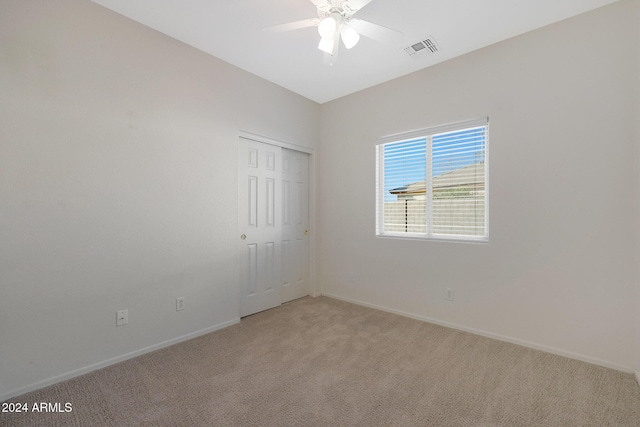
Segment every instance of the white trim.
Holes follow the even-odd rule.
[[[383,156],[383,150],[381,150],[381,144],[377,144],[375,148],[376,160],[375,158],[376,176],[375,184],[376,198],[376,211],[375,232],[377,236],[383,233],[383,227],[384,211],[383,207],[384,193],[384,168],[380,166]]]
[[[568,351],[528,341],[510,337],[460,325],[402,311],[384,307],[362,301],[344,297],[329,293],[323,293],[324,296],[367,307],[391,313],[434,324],[494,339],[549,353],[609,368],[628,373],[634,373],[633,369],[626,366],[600,359],[581,354]],[[640,384],[640,377],[638,372],[636,372],[636,378]]]
[[[491,142],[485,144],[484,148],[485,164],[484,173],[485,171],[485,231],[486,241],[488,241],[490,230],[490,184],[491,180],[490,175],[491,162],[490,155],[490,148]],[[490,130],[489,119],[487,116],[485,127],[485,141],[490,141]]]
[[[483,243],[485,244],[490,243],[488,237],[484,236],[478,237],[468,236],[442,235],[446,237],[432,237],[435,235],[428,236],[423,233],[400,233],[388,232],[384,234],[379,234],[375,236],[376,238],[389,239],[414,240],[415,241],[443,242],[470,243]]]
[[[476,119],[446,124],[432,127],[413,130],[411,131],[388,135],[378,138],[376,145],[392,142],[401,142],[407,140],[415,139],[462,129],[483,126],[488,126],[489,122],[489,117],[482,117]]]
[[[427,238],[432,238],[433,234],[433,218],[434,214],[433,205],[433,151],[433,139],[431,134],[425,137],[426,148],[425,146],[425,159],[426,205],[426,233],[424,233],[422,237]]]
[[[240,322],[240,318],[236,318],[223,323],[159,343],[96,363],[65,373],[16,389],[12,390],[0,395],[0,401],[2,401],[67,380],[71,379],[98,369],[104,368],[111,365],[140,356],[144,354],[176,344],[231,326]]]
[[[316,220],[316,194],[315,190],[316,186],[316,157],[313,152],[309,153],[308,184],[308,195],[309,207],[308,211],[309,243],[309,266],[308,275],[310,296],[321,296],[319,286],[316,282],[315,278],[317,273],[315,260],[317,255],[316,248],[317,241],[315,237],[317,233]]]
[[[289,143],[271,138],[256,134],[240,130],[239,133],[239,137],[280,147],[290,149],[296,151],[302,152],[308,154],[314,154],[314,149],[307,147]]]

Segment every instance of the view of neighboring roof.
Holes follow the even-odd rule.
[[[432,183],[434,189],[441,189],[461,187],[475,187],[484,186],[484,163],[476,163],[465,167],[447,172],[433,178]],[[411,184],[393,189],[388,192],[394,195],[426,194],[426,181],[422,180]]]

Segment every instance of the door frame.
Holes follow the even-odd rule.
[[[267,137],[246,131],[240,130],[238,134],[238,144],[240,138],[247,139],[304,153],[309,156],[309,175],[308,179],[309,191],[309,257],[308,261],[309,269],[309,288],[310,296],[315,297],[322,295],[317,287],[316,278],[316,216],[316,168],[315,149],[290,143]],[[238,268],[238,284],[240,284],[240,273]],[[237,259],[239,259],[241,253],[237,252]],[[239,251],[237,244],[236,251]],[[235,228],[238,229],[238,224]]]

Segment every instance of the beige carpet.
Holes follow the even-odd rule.
[[[15,402],[71,402],[73,410],[69,413],[0,414],[0,425],[5,426],[433,426],[640,426],[640,388],[632,375],[323,297],[302,299],[244,319],[240,324],[85,375],[11,400]]]

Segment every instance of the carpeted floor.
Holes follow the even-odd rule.
[[[10,402],[56,402],[73,404],[69,413],[44,413],[0,414],[0,426],[425,426],[581,426],[640,426],[640,389],[633,375],[323,297],[302,299],[243,319],[240,324],[15,398]]]

